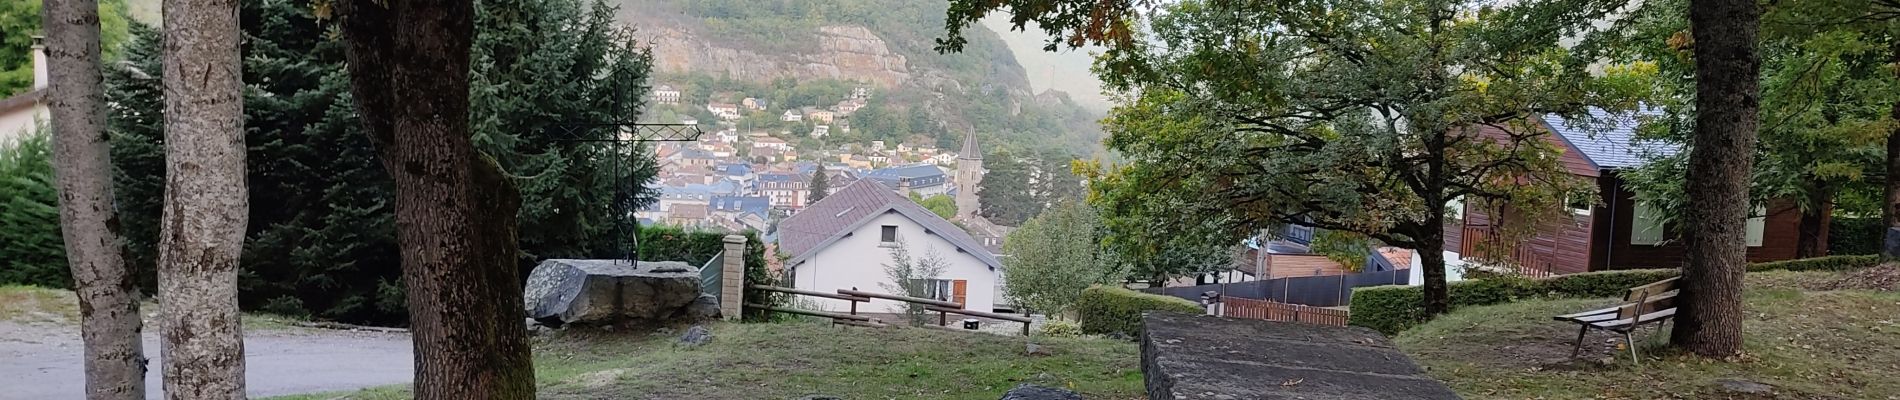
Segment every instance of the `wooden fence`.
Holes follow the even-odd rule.
[[[833,293],[763,285],[750,285],[754,289],[796,295],[801,295],[844,300],[850,303],[849,314],[769,306],[761,304],[747,303],[745,307],[775,312],[821,317],[832,318],[834,324],[869,327],[884,327],[889,326],[880,321],[858,314],[858,303],[863,302],[867,303],[874,298],[924,305],[926,311],[938,313],[938,325],[933,327],[948,328],[949,322],[947,314],[956,314],[1023,323],[1022,334],[1027,337],[1031,332],[1031,318],[998,314],[964,309],[963,304],[939,300],[846,289],[840,289]]]
[[[1346,326],[1350,312],[1343,310],[1252,299],[1225,297],[1222,301],[1222,316],[1227,317],[1304,323],[1337,326]]]
[[[1533,246],[1526,244],[1510,245],[1493,236],[1489,226],[1465,226],[1461,233],[1459,253],[1466,260],[1479,260],[1496,264],[1503,264],[1522,276],[1533,279],[1554,276],[1551,260],[1546,259],[1546,255],[1536,251]],[[1492,255],[1487,250],[1505,250],[1505,254]]]

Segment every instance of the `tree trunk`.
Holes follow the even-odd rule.
[[[419,399],[532,399],[535,395],[530,350],[523,327],[522,288],[516,265],[515,219],[519,197],[493,160],[475,151],[469,136],[469,69],[473,3],[450,0],[375,1],[349,0],[340,4],[355,103],[380,159],[395,183],[398,235],[416,359],[415,395]]]
[[[1687,264],[1682,274],[1683,282],[1671,343],[1706,357],[1732,357],[1740,354],[1742,347],[1742,309],[1741,298],[1745,265],[1745,222],[1749,210],[1748,185],[1758,122],[1759,94],[1759,56],[1756,49],[1760,10],[1755,0],[1692,0],[1690,15],[1693,30],[1697,89],[1695,126],[1686,182],[1686,240]]]
[[[1892,259],[1900,258],[1900,247],[1886,245],[1899,239],[1891,236],[1900,236],[1900,124],[1890,129],[1886,144],[1886,180],[1884,190],[1886,205],[1883,209],[1883,220],[1888,228],[1882,236],[1882,240],[1877,246],[1881,251],[1883,258]],[[1890,44],[1890,60],[1896,65],[1900,65],[1900,39]],[[1896,101],[1891,107],[1890,116],[1900,120],[1900,101]],[[1896,75],[1900,75],[1900,70],[1896,70]]]
[[[141,338],[141,321],[134,279],[123,259],[118,220],[112,203],[114,198],[108,144],[103,130],[106,112],[102,82],[99,14],[97,0],[47,0],[43,6],[42,24],[47,41],[50,88],[44,95],[52,118],[54,160],[62,236],[80,308],[87,399],[144,399],[145,360]]]
[[[239,46],[238,3],[234,0],[165,0],[164,5],[164,75],[167,178],[160,236],[158,281],[163,330],[162,353],[164,392],[168,399],[244,399],[244,358],[237,286],[238,267],[248,217]]]
[[[1449,311],[1449,301],[1447,275],[1443,250],[1444,244],[1442,230],[1437,233],[1427,233],[1423,236],[1436,237],[1436,239],[1423,238],[1419,242],[1418,254],[1422,271],[1423,305],[1426,315],[1438,315]]]
[[[1822,235],[1828,231],[1828,218],[1832,213],[1834,194],[1832,187],[1819,187],[1809,189],[1809,198],[1801,211],[1798,227],[1798,237],[1796,253],[1796,258],[1805,258],[1822,256],[1827,254],[1827,243],[1822,240]]]

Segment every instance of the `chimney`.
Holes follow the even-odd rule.
[[[32,39],[32,50],[33,76],[34,76],[33,89],[37,90],[46,88],[50,81],[48,73],[44,41],[44,36],[34,36]]]

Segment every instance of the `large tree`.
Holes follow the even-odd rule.
[[[120,234],[114,207],[108,144],[104,133],[106,105],[103,93],[98,8],[94,0],[52,0],[42,11],[47,43],[50,90],[46,96],[54,134],[53,161],[58,183],[59,219],[68,264],[72,267],[74,287],[80,306],[87,397],[93,399],[144,399],[145,361],[140,334],[142,323],[134,277],[123,259]]]
[[[162,312],[162,352],[164,392],[168,399],[245,399],[243,346],[237,284],[239,264],[248,218],[242,100],[237,0],[165,0],[164,64],[166,183],[159,244],[158,295]]]
[[[1689,13],[1694,45],[1696,94],[1693,138],[1686,179],[1686,245],[1687,259],[1682,278],[1684,282],[1671,343],[1702,356],[1725,357],[1739,355],[1742,348],[1742,313],[1741,294],[1746,261],[1745,220],[1749,211],[1748,186],[1760,106],[1758,36],[1761,7],[1753,0],[1691,0]]]
[[[1081,183],[1082,179],[1074,174],[1070,165],[1073,157],[1062,152],[1049,149],[1037,150],[1017,150],[1003,146],[995,146],[990,154],[984,154],[984,176],[977,188],[981,200],[977,214],[995,223],[1006,226],[1020,225],[1058,202],[1081,198],[1085,188]]]
[[[531,399],[535,397],[533,366],[525,330],[520,328],[522,287],[517,269],[516,217],[520,195],[494,158],[478,151],[470,137],[470,47],[474,32],[474,3],[465,1],[429,0],[386,2],[347,0],[337,3],[349,61],[348,66],[356,108],[383,165],[396,185],[395,213],[416,359],[415,395],[422,399]]]
[[[1166,11],[1143,13],[1127,3],[1043,0],[1007,3],[1016,23],[1034,21],[1071,45],[1094,43],[1109,46],[1097,63],[1108,87],[1130,95],[1104,122],[1110,132],[1109,147],[1127,155],[1130,162],[1115,172],[1142,189],[1117,201],[1161,204],[1171,211],[1149,229],[1202,228],[1208,220],[1221,220],[1211,241],[1231,243],[1277,225],[1293,223],[1359,234],[1386,244],[1417,250],[1424,269],[1424,310],[1433,315],[1449,308],[1444,259],[1447,207],[1457,199],[1515,217],[1498,227],[1501,238],[1523,237],[1541,220],[1569,217],[1560,210],[1566,197],[1590,195],[1586,184],[1560,168],[1557,148],[1530,119],[1544,113],[1583,117],[1587,106],[1633,107],[1636,86],[1619,77],[1629,70],[1613,69],[1608,77],[1592,76],[1585,61],[1570,56],[1557,41],[1620,8],[1622,1],[1544,1],[1499,5],[1478,1],[1392,0],[1289,0],[1259,3],[1191,1],[1158,6]],[[974,0],[953,2],[949,18],[953,29],[1005,4]],[[947,50],[957,43],[954,37],[941,41]]]

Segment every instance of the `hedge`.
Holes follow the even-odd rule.
[[[1585,298],[1622,297],[1628,288],[1677,276],[1678,269],[1637,269],[1570,274],[1535,280],[1511,276],[1503,276],[1455,282],[1448,285],[1450,307],[1454,309],[1465,306],[1499,304],[1532,297]],[[1390,336],[1428,320],[1422,309],[1422,288],[1417,286],[1391,285],[1355,289],[1351,298],[1349,324],[1374,329]],[[1814,258],[1751,264],[1746,268],[1752,272],[1777,270],[1800,271],[1840,271],[1870,267],[1880,262],[1876,256],[1831,256]]]
[[[1096,285],[1084,290],[1077,300],[1075,309],[1080,320],[1082,332],[1090,334],[1120,334],[1132,337],[1139,335],[1142,313],[1148,311],[1172,311],[1193,314],[1200,314],[1206,312],[1202,306],[1194,302],[1171,296],[1143,293],[1119,287]]]

